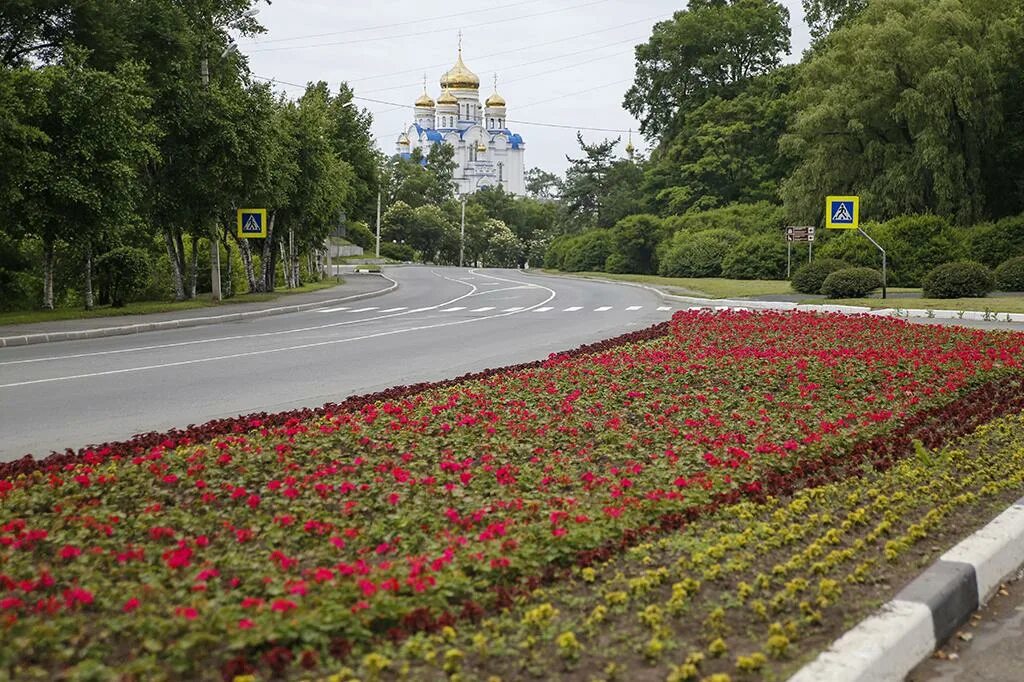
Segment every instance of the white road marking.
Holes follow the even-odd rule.
[[[564,308],[564,312],[573,312],[578,311],[582,309],[582,306],[573,306],[565,309]]]
[[[551,294],[543,301],[528,308],[517,308],[493,315],[440,323],[380,332],[357,337],[309,343],[273,349],[267,349],[206,358],[199,358],[181,361],[83,374],[0,384],[0,389],[81,379],[130,373],[242,358],[321,347],[394,335],[404,333],[478,322],[507,316],[516,312],[544,305],[555,299],[557,295],[555,291],[542,285],[532,285],[529,287],[547,290]],[[506,281],[511,281],[496,276],[479,273],[479,276]]]
[[[595,308],[595,312],[602,312],[607,311],[612,309],[612,306],[603,306],[601,307]]]
[[[455,312],[467,309],[464,307],[451,307],[449,308],[443,309],[439,312]]]
[[[377,310],[376,306],[372,307],[368,307],[356,309],[349,311],[352,313],[358,313],[372,311]]]
[[[490,307],[483,307],[472,310],[470,311],[473,312],[485,312],[490,311],[495,309],[496,308],[492,306]]]
[[[661,306],[656,309],[659,311],[667,311],[672,310],[671,306]]]
[[[532,312],[547,312],[553,309],[553,307],[543,307],[539,308],[535,308]]]
[[[337,307],[335,308],[330,308],[320,309],[315,312],[321,313],[328,313],[339,312],[349,310],[349,307]]]
[[[520,311],[525,309],[522,307],[511,307],[513,308],[508,308],[503,311],[508,313]]]
[[[406,307],[395,307],[397,308],[392,308],[380,311],[381,314],[401,311],[406,310]]]
[[[625,309],[628,311],[636,311],[642,309],[643,306],[630,306]]]

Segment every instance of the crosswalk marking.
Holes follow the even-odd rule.
[[[395,307],[397,308],[392,308],[380,311],[382,313],[388,313],[401,311],[406,310],[406,307]]]
[[[328,313],[339,312],[348,310],[348,307],[339,307],[335,308],[331,308],[321,309],[317,310],[317,312],[322,313]]]
[[[461,311],[467,309],[464,307],[449,307],[451,308],[442,309],[441,312],[454,312]]]
[[[511,308],[506,309],[502,312],[515,312],[523,310],[523,308],[521,307],[513,307]]]
[[[554,307],[542,307],[534,309],[534,312],[546,312],[554,309],[552,308]]]
[[[625,309],[628,311],[634,311],[642,309],[643,306],[630,306]]]
[[[475,309],[471,310],[471,312],[485,312],[490,311],[496,309],[493,307],[482,307]]]
[[[564,308],[564,312],[573,312],[578,311],[582,309],[582,306],[573,306],[565,309]]]
[[[661,306],[656,309],[659,311],[668,311],[672,309],[671,306]]]
[[[602,312],[606,311],[611,310],[612,306],[600,306],[602,307],[595,308],[595,312]]]

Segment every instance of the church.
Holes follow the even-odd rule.
[[[480,79],[463,63],[461,37],[457,61],[440,79],[441,93],[436,102],[428,95],[425,81],[423,94],[414,103],[414,123],[397,139],[397,153],[406,159],[418,147],[426,157],[430,145],[448,143],[454,148],[456,192],[460,195],[470,194],[482,188],[500,186],[509,194],[525,195],[524,168],[524,142],[521,136],[510,131],[506,121],[506,101],[497,92],[496,78],[494,92],[480,105]]]

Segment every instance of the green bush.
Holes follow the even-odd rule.
[[[1024,291],[1024,256],[1007,259],[995,270],[995,279],[996,287],[1003,291],[1009,291],[1020,292]]]
[[[716,277],[722,275],[722,261],[731,248],[742,239],[742,235],[734,230],[714,229],[693,234],[686,232],[676,232],[670,246],[661,257],[658,271],[660,275],[670,277]]]
[[[727,278],[748,280],[759,279],[780,279],[784,277],[787,259],[787,247],[785,241],[776,233],[747,237],[735,244],[724,257],[722,261],[722,275]]]
[[[995,288],[995,279],[991,270],[982,264],[972,261],[955,261],[940,265],[927,274],[923,282],[924,296],[928,298],[946,298],[983,297]]]
[[[411,261],[415,260],[415,249],[411,246],[407,244],[394,242],[381,242],[381,256],[387,258],[398,261]]]
[[[612,237],[610,231],[606,229],[594,229],[577,236],[569,241],[562,265],[563,270],[571,272],[594,271],[602,271],[607,260],[612,251]]]
[[[863,297],[874,290],[882,286],[882,276],[880,272],[871,268],[861,267],[854,267],[834,271],[827,276],[821,286],[821,292],[829,298],[858,298]]]
[[[778,233],[785,224],[785,212],[783,207],[762,201],[749,204],[732,204],[724,207],[703,211],[691,211],[681,215],[668,216],[664,221],[666,229],[670,234],[680,231],[691,233],[714,229],[727,229],[739,232],[746,236],[769,233]]]
[[[967,257],[968,249],[964,231],[953,227],[945,218],[931,215],[898,217],[883,224],[866,224],[863,229],[886,249],[888,261],[888,283],[893,286],[920,287],[925,275],[936,266],[948,261]],[[881,258],[877,248],[856,231],[845,231],[839,235],[828,234],[828,240],[817,250],[819,257],[839,259],[857,266],[880,267]]]
[[[127,301],[145,288],[150,276],[149,257],[146,251],[134,247],[122,246],[105,253],[96,260],[95,267],[99,285],[109,296],[112,307],[124,307]]]
[[[1012,254],[1024,254],[1024,214],[1005,218],[995,223],[987,223],[975,226],[966,230],[968,246],[966,257],[992,268],[996,267]]]
[[[375,233],[364,223],[356,221],[347,224],[346,229],[346,239],[354,244],[359,246],[368,251],[375,251],[376,239]]]
[[[626,256],[621,253],[616,252],[609,255],[604,265],[604,272],[610,273],[623,274],[634,272],[631,266],[630,260]]]
[[[852,268],[851,264],[841,260],[828,258],[820,258],[811,263],[801,266],[792,275],[791,286],[795,291],[807,294],[821,294],[821,287],[828,275],[838,270]]]

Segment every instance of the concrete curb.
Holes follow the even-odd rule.
[[[304,311],[332,305],[347,301],[352,301],[375,297],[391,292],[399,286],[397,282],[381,273],[374,273],[393,283],[389,287],[376,291],[311,303],[292,305],[228,314],[121,326],[63,332],[43,333],[5,337],[0,337],[0,348],[20,346],[51,342],[88,339],[115,336],[136,334],[154,331],[209,325]]]
[[[901,680],[957,630],[980,605],[986,603],[1002,582],[1024,564],[1024,497],[981,529],[948,551],[876,613],[864,620],[837,640],[824,652],[790,678],[788,682],[881,682]]]
[[[744,299],[711,299],[670,294],[657,287],[638,283],[592,277],[580,277],[572,275],[551,275],[547,273],[538,273],[542,276],[570,278],[581,280],[592,280],[641,288],[654,292],[663,298],[688,304],[694,307],[712,308],[717,310],[732,309],[765,310],[801,310],[815,312],[836,312],[846,314],[867,314],[892,317],[900,319],[918,318],[939,319],[958,319],[974,321],[1024,322],[1024,314],[933,309],[873,308],[862,306],[852,306],[829,304],[811,304],[777,301],[764,301]]]

